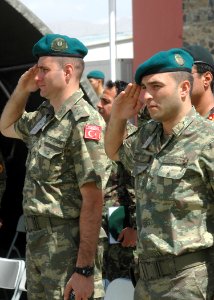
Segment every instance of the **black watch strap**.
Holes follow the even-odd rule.
[[[75,272],[82,275],[86,277],[92,276],[94,273],[94,267],[86,266],[84,267],[76,267],[74,268],[74,272]]]

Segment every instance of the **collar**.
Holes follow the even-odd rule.
[[[182,134],[183,131],[195,120],[196,116],[200,116],[199,115],[196,111],[194,107],[192,105],[192,108],[188,114],[182,118],[180,122],[173,127],[172,131],[173,135],[178,136],[181,134]]]
[[[70,110],[72,110],[72,109],[76,103],[77,103],[83,98],[84,94],[82,90],[80,89],[79,89],[71,95],[63,104],[60,109],[55,115],[55,117],[59,120],[61,120],[64,115]]]

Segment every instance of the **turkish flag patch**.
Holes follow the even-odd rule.
[[[96,140],[100,140],[101,136],[101,128],[102,130],[101,126],[93,125],[86,125],[84,128],[84,138],[89,139]]]

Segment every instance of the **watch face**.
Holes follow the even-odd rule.
[[[83,270],[84,275],[89,276],[91,274],[90,270],[84,269],[86,270]]]
[[[94,268],[92,267],[87,266],[85,267],[80,268],[82,267],[75,267],[75,272],[84,276],[88,277],[92,275],[93,275]]]

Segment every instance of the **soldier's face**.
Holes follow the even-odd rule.
[[[63,67],[60,64],[58,59],[53,57],[40,57],[38,61],[38,72],[35,78],[37,84],[40,89],[40,95],[45,98],[50,100],[59,96],[64,89],[65,85],[66,85],[65,74]]]
[[[204,90],[205,92],[204,83],[205,79],[204,74],[201,74],[197,72],[197,67],[195,66],[194,65],[192,69],[193,79],[193,84],[191,96],[191,101],[193,105],[197,106],[198,103],[201,99],[202,94],[203,96]]]
[[[98,79],[93,78],[89,78],[89,81],[96,93],[96,90],[97,92],[100,84],[100,80]]]
[[[150,114],[153,119],[162,122],[169,122],[172,120],[174,120],[181,109],[182,103],[179,93],[178,85],[173,77],[168,73],[162,73],[158,74],[150,75],[143,77],[142,83],[142,87],[145,93],[144,95],[144,99]]]
[[[100,114],[101,114],[105,121],[106,122],[108,122],[110,117],[112,106],[114,100],[117,94],[116,92],[116,88],[114,87],[110,89],[108,88],[104,89],[103,95],[101,96],[100,100],[97,105],[98,110]]]

